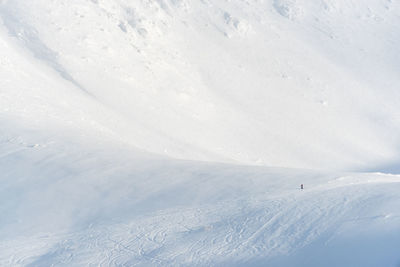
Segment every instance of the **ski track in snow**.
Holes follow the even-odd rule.
[[[100,266],[169,266],[184,265],[189,266],[224,265],[228,264],[239,265],[261,257],[266,259],[276,256],[288,254],[318,239],[321,234],[329,233],[330,238],[334,238],[334,233],[346,220],[387,220],[386,214],[363,218],[358,218],[353,215],[358,207],[372,208],[375,202],[373,188],[377,187],[382,191],[399,185],[399,177],[376,177],[372,175],[370,179],[349,176],[339,178],[313,188],[302,190],[292,190],[275,196],[259,195],[251,199],[235,199],[210,205],[188,208],[184,207],[163,210],[120,223],[116,222],[109,225],[91,225],[86,229],[72,233],[24,238],[0,243],[1,254],[0,265],[5,266]]]

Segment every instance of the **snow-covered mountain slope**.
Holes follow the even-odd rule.
[[[398,266],[400,262],[400,178],[397,163],[400,158],[400,90],[400,2],[393,0],[199,0],[0,0],[0,266],[336,266]]]
[[[82,106],[79,112],[92,115],[94,122],[102,125],[129,143],[141,149],[182,159],[211,160],[273,166],[348,169],[378,169],[382,164],[399,159],[399,90],[399,3],[395,1],[300,0],[250,1],[135,1],[111,0],[86,1],[14,0],[2,2],[0,10],[3,23],[2,30],[3,41],[28,57],[31,65],[26,69],[41,67],[40,74],[51,72],[55,83],[62,83],[67,93],[80,94],[90,101],[111,111],[121,123],[109,126],[107,113],[97,114],[95,107],[90,114]],[[29,83],[36,96],[48,94],[48,87]],[[67,106],[76,104],[76,99],[63,98],[67,109],[77,109]],[[57,104],[61,99],[45,99],[45,106]],[[15,63],[13,72],[20,71],[21,66]],[[5,61],[14,61],[6,52]]]

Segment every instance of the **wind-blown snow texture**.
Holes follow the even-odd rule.
[[[400,166],[400,2],[393,0],[198,0],[0,0],[0,266],[351,266],[399,266],[400,259]]]

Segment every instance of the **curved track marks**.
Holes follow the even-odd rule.
[[[373,207],[379,191],[388,189],[399,184],[396,177],[379,176],[375,178],[372,174],[371,178],[360,179],[352,177],[339,178],[323,185],[303,191],[295,190],[276,196],[257,195],[249,199],[236,199],[217,203],[213,205],[167,209],[123,222],[117,222],[106,225],[92,225],[87,229],[65,235],[32,238],[29,242],[25,239],[11,243],[4,242],[1,248],[12,247],[17,249],[7,251],[0,260],[1,265],[39,266],[45,264],[54,264],[58,266],[78,265],[89,266],[141,266],[148,265],[165,266],[188,265],[216,265],[228,262],[239,264],[262,257],[267,261],[272,257],[291,253],[324,236],[328,239],[335,235],[335,230],[348,221],[360,220],[361,210]],[[379,214],[375,216],[367,216],[363,219],[386,220],[390,217]],[[19,251],[18,246],[24,249]]]

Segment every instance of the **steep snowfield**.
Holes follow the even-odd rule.
[[[109,128],[131,144],[148,151],[183,159],[206,160],[289,167],[352,169],[379,168],[381,164],[398,159],[399,113],[399,36],[399,3],[389,1],[290,1],[286,0],[266,1],[151,1],[86,1],[15,0],[3,2],[0,10],[3,23],[2,32],[7,44],[11,42],[34,60],[34,64],[48,69],[59,82],[69,86],[68,91],[78,91],[115,113],[123,123]],[[41,87],[37,93],[48,95],[47,87]],[[94,114],[95,121],[100,123],[105,117]]]
[[[0,266],[175,266],[179,265],[196,266],[398,266],[400,262],[400,176],[388,173],[398,173],[400,134],[400,2],[393,0],[225,0],[218,1],[160,0],[0,0]],[[299,190],[300,183],[305,185],[305,190]]]

